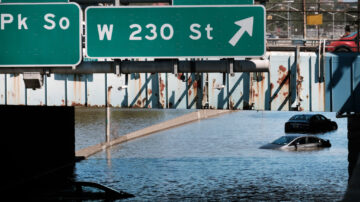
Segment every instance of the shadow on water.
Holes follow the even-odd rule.
[[[133,197],[133,195],[123,192],[119,192],[97,184],[86,182],[76,182],[75,180],[75,116],[74,107],[21,106],[6,106],[0,105],[2,130],[7,132],[2,135],[2,144],[1,149],[3,165],[1,174],[2,186],[2,198],[17,201],[53,201],[64,200],[64,197],[79,199],[95,197],[102,199],[110,197],[124,198]],[[102,194],[97,193],[93,194],[86,191],[83,187],[99,188]]]
[[[6,196],[10,198],[22,201],[76,201],[99,200],[110,201],[135,197],[134,195],[129,193],[112,189],[98,183],[79,181],[75,181],[75,164],[69,164],[55,170],[44,173],[38,176],[33,176],[29,179],[27,179],[20,183],[9,186],[5,189]]]

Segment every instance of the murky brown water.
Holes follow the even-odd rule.
[[[322,138],[329,139],[332,144],[331,148],[313,151],[291,152],[257,149],[262,145],[272,141],[284,134],[284,124],[295,112],[269,112],[241,111],[219,117],[197,122],[142,138],[114,147],[105,153],[105,151],[77,164],[76,169],[76,180],[97,182],[118,190],[122,190],[137,195],[129,201],[175,201],[179,200],[194,201],[218,200],[223,201],[253,200],[296,201],[328,201],[341,200],[345,192],[348,178],[347,169],[347,138],[346,119],[335,119],[335,113],[321,113],[338,123],[339,129],[335,131],[317,135]],[[114,116],[113,121],[124,131],[136,128],[135,124],[142,123],[147,126],[153,119],[157,121],[182,114],[187,112],[175,110],[171,111],[164,110],[157,116],[158,112],[143,110],[137,111],[119,110],[118,114]],[[90,121],[85,120],[77,113],[76,127],[77,145],[84,145],[88,138],[87,134],[104,131],[104,127],[100,129]],[[123,118],[134,112],[135,119]],[[96,118],[99,112],[92,112]],[[118,131],[114,134],[124,134]]]

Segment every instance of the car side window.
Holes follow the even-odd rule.
[[[301,138],[297,140],[298,144],[306,144],[306,138]]]
[[[82,188],[83,192],[88,193],[105,193],[105,191],[101,189],[95,187],[91,187],[83,186]]]
[[[311,137],[308,138],[308,143],[317,143],[320,141],[318,139]]]
[[[320,119],[324,121],[325,120],[327,119],[323,116],[319,116]]]

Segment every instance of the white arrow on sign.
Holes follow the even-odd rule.
[[[245,32],[245,31],[251,36],[252,36],[253,30],[253,18],[255,17],[251,17],[241,20],[235,22],[235,24],[241,27],[230,40],[229,43],[233,46],[235,46],[238,42],[242,36]]]

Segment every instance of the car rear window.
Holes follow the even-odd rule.
[[[311,116],[309,115],[296,115],[290,118],[292,119],[289,120],[309,120]]]
[[[289,143],[296,138],[298,137],[296,136],[283,136],[279,138],[273,142],[271,143],[274,144],[281,145],[285,145]]]

